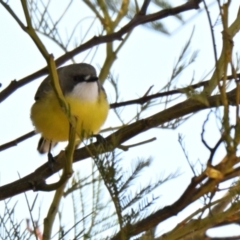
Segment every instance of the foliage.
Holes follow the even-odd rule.
[[[91,20],[85,25],[86,15],[75,20],[77,25],[69,27],[70,34],[64,34],[61,25],[68,13],[75,4],[73,0],[69,0],[62,11],[55,14],[51,7],[52,1],[36,0],[21,0],[25,22],[14,12],[12,2],[0,0],[0,4],[12,17],[23,31],[30,37],[45,60],[47,66],[32,74],[17,81],[12,81],[0,94],[0,100],[3,101],[10,97],[18,89],[24,87],[33,80],[49,73],[62,109],[67,115],[71,126],[68,147],[55,157],[51,167],[47,162],[25,177],[6,185],[0,187],[0,199],[6,199],[30,190],[39,191],[54,191],[54,196],[43,224],[44,231],[41,235],[39,224],[33,221],[32,213],[36,200],[30,205],[26,194],[26,200],[31,218],[33,230],[27,220],[27,227],[23,227],[23,219],[19,222],[15,218],[15,209],[18,205],[9,208],[9,200],[5,200],[4,212],[0,215],[0,238],[5,239],[68,239],[74,235],[75,239],[211,239],[206,232],[211,228],[239,222],[239,159],[238,155],[239,131],[239,81],[238,67],[233,60],[233,38],[240,29],[240,20],[239,13],[230,25],[227,21],[231,2],[223,3],[217,1],[223,36],[221,54],[217,55],[215,38],[209,9],[210,5],[202,1],[191,0],[179,6],[173,6],[169,1],[137,1],[123,0],[105,1],[84,0],[80,3],[91,11]],[[143,96],[129,101],[121,101],[122,96],[119,90],[119,79],[111,70],[117,56],[131,36],[133,31],[138,25],[160,34],[172,34],[162,19],[172,16],[180,24],[185,24],[184,11],[196,11],[200,6],[206,10],[211,30],[215,61],[215,65],[210,78],[194,83],[194,77],[182,88],[184,72],[197,60],[198,51],[191,52],[190,47],[194,31],[186,37],[186,42],[177,58],[168,81],[157,93],[153,94],[151,85]],[[208,159],[201,166],[201,171],[189,158],[183,136],[179,134],[179,142],[193,175],[181,196],[167,206],[159,207],[158,202],[162,197],[157,193],[159,188],[180,175],[178,169],[169,174],[164,173],[163,169],[159,170],[157,177],[150,181],[143,180],[142,176],[150,167],[153,160],[149,153],[149,158],[137,157],[131,167],[125,167],[128,160],[127,150],[136,147],[140,149],[145,144],[151,144],[156,138],[147,139],[126,145],[122,143],[150,129],[175,129],[199,111],[212,108],[203,123],[201,136],[202,144],[209,152]],[[83,60],[93,61],[102,44],[105,50],[99,76],[102,83],[110,84],[115,98],[111,105],[119,126],[106,128],[103,132],[109,134],[105,139],[96,135],[96,143],[91,139],[86,140],[81,148],[75,150],[74,133],[74,119],[59,86],[56,68],[69,60],[76,63],[76,56],[81,54]],[[157,231],[159,225],[198,201],[202,200],[202,206],[189,214],[168,232],[162,234]],[[206,137],[206,127],[212,115],[219,125],[219,138],[211,148]],[[73,225],[67,228],[62,222],[64,215],[60,208],[62,199],[71,199],[73,210]],[[45,37],[61,48],[64,54],[55,60],[44,42]],[[69,179],[73,172],[72,165],[83,160],[91,163],[91,172],[78,171]],[[34,135],[33,131],[0,146],[1,151],[10,148]],[[137,111],[126,120],[121,112],[137,104]],[[48,184],[44,181],[54,174],[61,172],[60,180],[52,184]],[[224,147],[225,156],[215,158],[220,147]],[[59,219],[58,233],[54,233],[53,222]],[[231,184],[225,189],[221,185],[231,179]],[[81,37],[77,34],[80,28],[85,29]],[[225,195],[221,198],[215,196],[224,190]],[[98,31],[97,37],[91,35],[93,31]],[[232,112],[230,106],[235,106]],[[230,237],[221,239],[235,239]]]

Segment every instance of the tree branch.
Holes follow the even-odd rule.
[[[173,16],[182,12],[191,10],[198,9],[199,5],[202,0],[191,0],[180,6],[170,9],[165,9],[155,13],[147,15],[136,14],[132,20],[122,28],[118,31],[111,34],[106,35],[97,37],[96,36],[91,39],[85,43],[74,49],[66,53],[60,57],[55,61],[58,67],[64,63],[78,54],[86,50],[98,45],[105,43],[112,42],[116,40],[122,40],[122,36],[124,35],[138,26],[145,23],[154,21],[165,18],[169,16]],[[19,88],[29,83],[35,79],[43,76],[49,72],[46,66],[36,72],[18,81],[15,80],[11,82],[9,86],[4,89],[0,94],[0,103],[8,97]]]
[[[192,90],[192,89],[196,89],[208,85],[209,81],[210,80],[206,80],[186,87],[168,91],[164,92],[162,92],[150,95],[147,95],[149,91],[139,98],[126,101],[122,102],[117,102],[110,104],[110,108],[112,109],[116,108],[130,105],[134,104],[138,104],[142,105],[147,102],[157,98],[163,97],[171,95],[178,94],[186,93]],[[21,142],[35,135],[36,134],[35,130],[25,134],[9,142],[0,145],[0,152],[12,147],[16,146]],[[234,78],[240,78],[240,73],[239,73],[235,76],[231,75],[227,76],[227,79],[230,80]]]
[[[217,95],[206,98],[208,105],[205,105],[204,103],[191,98],[175,105],[167,109],[153,115],[149,117],[138,121],[127,126],[122,128],[109,136],[105,139],[104,150],[101,142],[94,143],[80,149],[75,150],[73,158],[73,162],[77,162],[92,156],[95,156],[103,153],[112,151],[120,146],[124,142],[141,133],[158,126],[164,123],[172,120],[198,111],[215,107],[218,107],[222,105],[220,95]],[[48,163],[46,163],[37,169],[32,173],[21,179],[7,185],[0,187],[0,200],[19,194],[25,191],[33,190],[35,191],[39,190],[44,183],[46,179],[63,168],[64,164],[64,152],[60,152],[60,154],[56,157],[51,169]],[[227,93],[229,103],[234,104],[236,96],[236,92],[237,91],[233,90]]]

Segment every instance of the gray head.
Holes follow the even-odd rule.
[[[92,65],[84,63],[81,63],[77,64],[73,64],[60,68],[57,70],[59,78],[59,82],[62,89],[64,95],[65,95],[72,91],[75,86],[79,83],[84,82],[97,82],[98,80],[95,69]],[[46,92],[51,91],[52,91],[51,81],[49,76],[43,80],[38,89],[35,96],[35,100],[37,100],[41,98],[45,95]]]

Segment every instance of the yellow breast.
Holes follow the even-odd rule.
[[[36,130],[42,134],[44,138],[51,140],[58,141],[63,141],[68,140],[69,128],[69,122],[66,116],[60,107],[57,99],[53,92],[47,94],[44,98],[36,101],[33,105],[31,111],[31,118]],[[71,114],[76,117],[77,121],[76,128],[77,138],[85,138],[91,135],[99,132],[100,128],[106,120],[109,108],[109,105],[106,99],[105,93],[101,91],[97,100],[93,101],[84,101],[77,98],[68,96],[64,99],[70,104]]]

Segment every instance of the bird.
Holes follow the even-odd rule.
[[[99,132],[107,117],[109,109],[109,105],[106,93],[97,76],[95,68],[91,65],[86,63],[77,63],[62,67],[57,70],[60,86],[66,102],[70,106],[71,115],[75,117],[76,121],[75,132],[76,130],[76,141],[81,141]],[[35,101],[32,106],[30,116],[32,122],[35,127],[35,131],[41,134],[37,149],[40,154],[49,153],[52,148],[59,142],[68,140],[70,124],[68,118],[61,107],[57,97],[53,89],[50,76],[47,76],[41,83],[36,92],[35,97]]]

